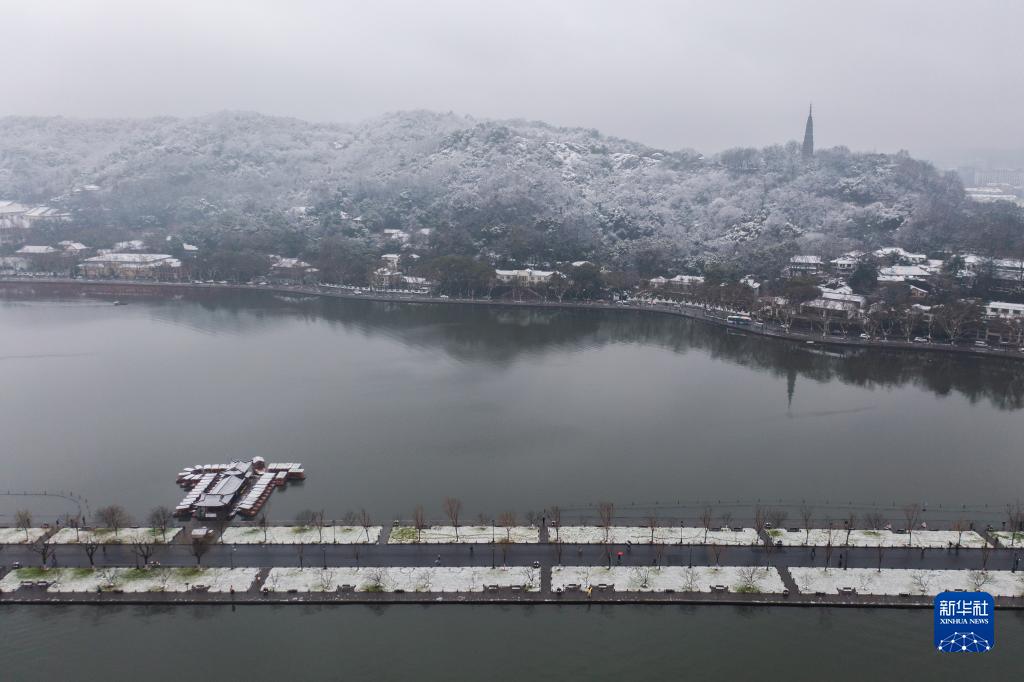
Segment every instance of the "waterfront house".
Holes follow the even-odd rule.
[[[1006,319],[1024,319],[1024,304],[997,301],[993,301],[985,304],[985,314],[989,317],[996,317]]]
[[[297,258],[284,258],[274,255],[269,277],[272,281],[283,283],[315,283],[319,270],[308,263]]]
[[[130,253],[106,253],[86,259],[79,265],[79,273],[88,278],[110,278],[127,279],[176,280],[181,277],[181,261],[168,254]]]
[[[518,286],[526,286],[543,284],[549,282],[555,271],[545,271],[529,269],[517,269],[515,270],[496,270],[495,274],[498,281],[503,284]]]

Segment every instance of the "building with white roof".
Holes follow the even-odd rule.
[[[16,251],[16,254],[21,255],[49,255],[58,253],[58,250],[53,247],[46,245],[24,245]]]
[[[545,271],[529,269],[518,269],[514,270],[496,270],[495,274],[498,281],[504,284],[523,285],[534,285],[547,283],[554,274],[554,271]]]
[[[922,280],[930,278],[933,274],[931,271],[919,265],[896,265],[885,267],[879,269],[878,278],[878,282],[903,282],[909,279],[915,279]]]
[[[985,312],[988,317],[997,317],[1007,319],[1024,319],[1024,304],[997,301],[993,301],[985,304]]]
[[[181,269],[181,261],[168,254],[128,253],[108,253],[85,259],[79,266],[79,271],[84,277],[134,279],[179,279]]]

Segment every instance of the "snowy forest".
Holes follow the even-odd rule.
[[[817,150],[813,161],[803,162],[796,141],[760,149],[738,148],[707,156],[695,150],[660,150],[586,129],[560,128],[538,122],[480,120],[450,113],[402,112],[353,125],[319,123],[226,111],[205,117],[108,120],[24,117],[0,118],[0,198],[69,208],[74,219],[55,233],[96,246],[148,234],[174,234],[205,249],[312,257],[327,246],[361,262],[388,250],[381,236],[386,229],[407,231],[424,254],[475,256],[497,265],[538,265],[585,259],[644,276],[675,272],[700,272],[711,262],[743,273],[772,274],[795,252],[833,256],[848,250],[894,245],[921,252],[972,251],[991,256],[1024,256],[1024,215],[1013,204],[977,204],[967,199],[956,176],[906,154],[856,153],[842,147]]]

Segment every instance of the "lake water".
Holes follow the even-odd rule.
[[[1024,366],[941,356],[863,353],[847,357],[775,341],[733,335],[686,320],[627,312],[526,310],[325,300],[287,300],[242,292],[191,302],[6,301],[0,304],[0,420],[6,488],[70,490],[87,498],[91,508],[119,502],[141,519],[154,504],[173,505],[182,497],[173,477],[185,465],[251,457],[304,462],[309,481],[272,496],[268,515],[287,520],[304,508],[324,509],[329,519],[365,507],[378,521],[409,517],[417,503],[439,518],[444,495],[463,499],[466,519],[513,510],[521,514],[556,504],[585,513],[587,504],[611,499],[622,512],[657,501],[669,515],[695,516],[705,500],[856,502],[860,503],[1001,506],[1017,497],[1024,470],[1019,444],[1024,443]],[[54,501],[0,499],[0,522],[9,521],[12,505],[34,504],[43,516],[69,510]]]
[[[690,516],[706,501],[725,509],[726,500],[814,500],[816,504],[927,502],[933,518],[955,504],[996,509],[1019,494],[1024,436],[1024,368],[953,357],[870,353],[843,355],[736,335],[679,319],[622,312],[524,310],[291,299],[243,293],[176,301],[0,301],[0,426],[4,480],[0,490],[70,490],[87,497],[90,507],[120,502],[140,519],[151,506],[179,501],[173,475],[186,464],[259,456],[305,463],[310,480],[273,496],[269,515],[286,520],[303,508],[323,508],[330,518],[364,506],[378,520],[409,516],[417,503],[439,518],[444,495],[460,496],[470,517],[562,505],[581,515],[597,500],[613,500],[624,515],[657,502],[665,515]],[[995,652],[965,659],[932,652],[930,611],[622,607],[180,608],[11,607],[1,611],[0,668],[4,679],[184,679],[201,670],[203,677],[303,679],[761,679],[1009,679],[1019,671],[1020,615],[1001,612]],[[0,522],[9,523],[15,507],[30,506],[44,519],[71,509],[58,499],[0,496]]]
[[[998,612],[995,649],[983,655],[940,654],[931,648],[931,611],[834,609],[699,607],[489,607],[445,606],[338,607],[250,606],[232,611],[225,607],[178,607],[166,609],[135,607],[12,607],[2,611],[4,631],[0,641],[0,669],[7,680],[111,680],[140,679],[176,682],[185,679],[258,680],[553,680],[831,680],[1019,680],[1024,617],[1015,612]]]

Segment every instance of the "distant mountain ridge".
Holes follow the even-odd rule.
[[[336,234],[368,239],[386,229],[431,229],[434,249],[532,263],[591,256],[644,270],[694,267],[709,260],[734,260],[745,266],[774,263],[799,250],[826,253],[895,243],[920,250],[977,247],[1018,236],[1007,248],[1020,247],[1021,211],[1015,207],[981,207],[968,202],[956,177],[903,154],[858,154],[842,148],[818,150],[812,163],[803,163],[796,142],[760,149],[735,149],[707,158],[692,150],[664,151],[585,129],[555,127],[540,122],[482,120],[454,114],[416,111],[394,113],[353,125],[309,122],[245,112],[223,112],[202,117],[101,120],[23,117],[0,118],[0,198],[54,203],[71,209],[81,223],[115,223],[132,229],[177,231],[201,240],[225,231],[291,235],[306,243]],[[75,193],[82,185],[99,185],[100,192]]]

